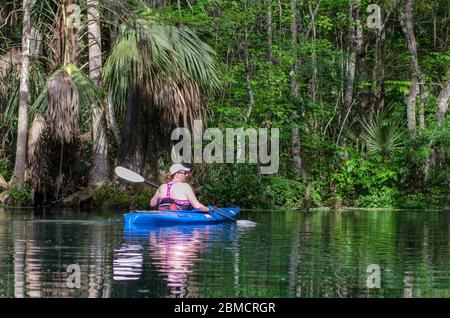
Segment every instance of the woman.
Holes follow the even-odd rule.
[[[169,172],[165,179],[164,183],[160,186],[150,202],[150,206],[159,208],[157,210],[188,210],[197,209],[201,211],[209,211],[209,209],[198,201],[190,185],[185,182],[189,174],[190,169],[185,167],[181,164],[173,164],[170,168]]]

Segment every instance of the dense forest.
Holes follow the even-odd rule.
[[[275,174],[261,174],[256,163],[193,164],[192,183],[205,203],[220,205],[234,204],[246,208],[314,208],[319,207],[448,208],[450,200],[450,121],[447,114],[450,95],[450,0],[370,0],[161,0],[79,0],[0,0],[0,203],[10,205],[77,206],[82,205],[123,207],[146,206],[153,189],[121,183],[113,173],[113,167],[123,165],[157,182],[170,165],[171,131],[177,127],[191,128],[195,120],[203,120],[205,127],[280,128],[280,170]]]

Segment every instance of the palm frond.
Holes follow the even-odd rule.
[[[69,74],[73,82],[77,88],[79,95],[80,117],[82,128],[90,120],[92,113],[93,107],[99,108],[103,108],[102,106],[104,102],[104,95],[103,91],[98,87],[78,68],[73,65],[69,65],[65,68],[69,70]]]
[[[72,64],[70,64],[65,67],[60,68],[50,76],[49,82],[56,75],[63,71],[70,76],[71,82],[75,85],[79,99],[78,104],[79,119],[80,128],[85,129],[92,113],[92,105],[96,105],[98,108],[104,101],[103,91],[95,85],[88,77]],[[48,85],[42,89],[40,93],[36,98],[34,102],[30,107],[31,119],[40,114],[44,114],[47,110],[49,105],[49,95]]]
[[[367,149],[370,154],[379,154],[385,157],[390,155],[393,151],[402,145],[401,139],[404,132],[399,122],[394,120],[389,121],[387,118],[387,113],[384,111],[375,113],[367,120],[363,120],[362,123],[363,131],[361,136],[365,144]]]
[[[50,137],[62,143],[68,143],[72,142],[73,138],[78,135],[79,131],[78,121],[79,119],[79,97],[78,90],[67,72],[62,69],[50,77],[47,84],[48,100],[48,105],[46,113],[46,117],[48,118],[48,128]]]
[[[38,191],[41,189],[43,165],[44,161],[43,154],[43,140],[46,127],[45,119],[41,116],[37,116],[33,121],[31,125],[28,138],[27,155],[27,161],[26,180],[30,181],[30,182],[34,189]]]
[[[173,38],[174,50],[179,54],[182,69],[186,74],[200,85],[203,91],[208,91],[211,89],[217,89],[219,86],[218,71],[215,51],[207,44],[200,39],[194,31],[186,27],[176,28],[171,26],[170,32]]]
[[[105,65],[103,76],[104,83],[111,95],[111,101],[118,118],[122,118],[127,100],[129,85],[139,89],[151,107],[156,107],[169,127],[180,122],[187,125],[195,118],[200,118],[204,112],[201,94],[219,86],[218,73],[215,59],[217,55],[207,44],[201,41],[195,32],[185,27],[181,28],[164,25],[148,19],[136,19],[122,25],[115,45]]]
[[[30,95],[29,99],[32,104],[37,100],[41,99],[41,91],[45,88],[46,84],[46,75],[44,70],[45,68],[43,64],[37,60],[31,63],[30,72]],[[18,80],[15,80],[15,86],[11,92],[5,109],[5,115],[3,120],[7,124],[11,123],[12,119],[16,116],[18,112],[19,98],[19,88],[20,84]],[[34,118],[37,114],[36,109],[30,106],[30,118]]]

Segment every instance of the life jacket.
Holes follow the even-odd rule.
[[[167,183],[167,188],[165,197],[159,200],[158,206],[158,210],[192,210],[193,208],[189,200],[185,200],[173,199],[170,195],[171,189],[174,183]]]

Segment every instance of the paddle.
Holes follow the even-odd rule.
[[[126,168],[119,166],[115,168],[115,173],[121,178],[128,181],[135,183],[145,183],[156,188],[159,188],[159,186],[152,182],[145,179],[145,178],[138,174]]]
[[[211,210],[208,211],[211,213],[215,213],[221,216],[234,222],[237,222],[237,220],[226,215],[220,212],[216,211],[216,209],[214,208],[211,209],[211,207],[207,207]]]
[[[115,168],[115,173],[121,178],[128,181],[135,183],[145,183],[156,188],[159,188],[159,186],[152,182],[145,179],[145,178],[138,174],[126,168],[119,166]],[[237,222],[237,220],[217,211],[213,208],[214,209],[208,208],[210,209],[209,213],[215,213],[221,216],[234,222]]]

